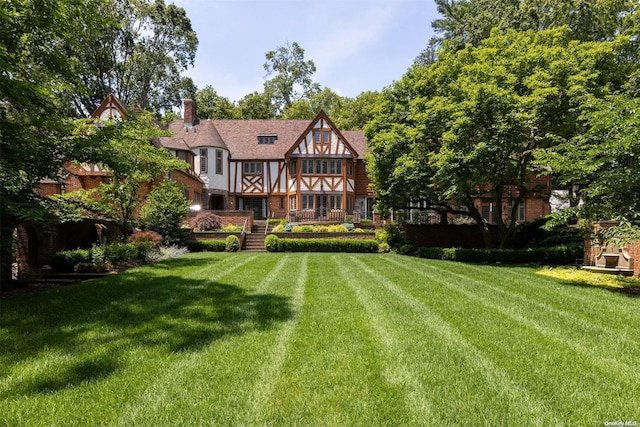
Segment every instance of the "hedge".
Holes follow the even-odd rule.
[[[224,252],[226,248],[226,240],[187,240],[186,245],[187,249],[191,252],[201,252],[205,251],[214,252]]]
[[[476,263],[528,264],[532,263],[552,265],[561,265],[574,264],[577,259],[583,258],[583,247],[580,245],[565,245],[548,248],[512,249],[508,250],[492,249],[437,248],[429,247],[423,247],[418,249],[418,256],[423,258]]]
[[[279,239],[275,236],[269,235],[265,241],[265,245],[267,250],[272,252],[276,251],[281,252],[342,252],[365,253],[374,253],[378,252],[378,242],[372,239],[329,239],[325,238],[319,239],[294,239],[290,238],[284,239]]]

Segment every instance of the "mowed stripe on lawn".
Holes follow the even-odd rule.
[[[610,317],[607,323],[588,325],[579,320],[590,308],[570,306],[561,311],[556,308],[544,310],[554,302],[540,303],[534,292],[530,300],[503,290],[504,286],[491,279],[473,273],[482,267],[398,257],[386,257],[387,266],[375,261],[376,273],[397,284],[417,299],[423,301],[451,323],[478,351],[489,356],[494,364],[501,367],[508,377],[535,400],[541,402],[549,411],[552,420],[560,424],[571,423],[598,422],[614,414],[633,418],[638,403],[619,390],[633,390],[638,388],[638,372],[635,368],[639,350],[623,334],[620,340],[615,334],[609,334],[607,326],[616,317]],[[618,300],[621,306],[633,312],[633,300],[601,290],[595,290],[601,298]],[[536,276],[532,272],[529,281],[520,283],[520,288],[537,287]],[[575,293],[589,293],[593,289],[573,288]],[[413,280],[403,280],[402,270],[413,276]],[[577,316],[572,310],[580,311]],[[624,353],[618,354],[619,347]]]
[[[640,382],[635,365],[640,356],[640,322],[638,300],[604,290],[563,284],[526,268],[480,266],[418,259],[394,255],[354,254],[209,253],[196,254],[78,286],[7,300],[0,315],[0,425],[460,425],[599,425],[609,420],[636,420]]]

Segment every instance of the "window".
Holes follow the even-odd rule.
[[[280,209],[284,209],[285,205],[285,197],[283,196],[281,196],[279,200],[279,207]]]
[[[264,145],[267,144],[274,144],[277,139],[277,135],[258,135],[258,144]]]
[[[295,211],[297,209],[296,196],[294,195],[289,197],[289,208],[291,211]]]
[[[328,208],[331,209],[342,209],[342,196],[340,195],[330,195],[329,198],[329,204]]]
[[[258,162],[245,162],[244,165],[244,173],[247,174],[261,174],[262,172],[262,163]]]
[[[327,170],[328,162],[327,160],[316,160],[316,174],[327,174]]]
[[[490,204],[483,203],[481,208],[482,210],[482,216],[485,221],[490,224],[492,224],[495,222],[493,218],[494,214],[493,205],[493,203],[488,203]]]
[[[189,200],[189,191],[188,189],[183,187],[181,190],[182,194],[185,199],[185,200]]]
[[[302,209],[314,209],[314,199],[315,199],[314,195],[302,195]]]
[[[347,211],[349,212],[353,212],[354,208],[354,200],[352,196],[348,196],[347,199]]]
[[[331,134],[329,130],[323,130],[318,130],[314,131],[314,141],[317,143],[321,143],[325,144],[330,142],[330,134]]]
[[[307,160],[303,159],[302,162],[302,174],[313,174],[314,172],[314,160]]]
[[[209,171],[208,170],[207,149],[200,149],[200,173],[206,173]]]
[[[330,160],[330,174],[342,174],[342,160]]]
[[[222,150],[216,150],[216,174],[218,174],[222,175],[223,173],[223,155]]]
[[[186,161],[186,153],[183,151],[177,151],[177,157],[181,160]]]
[[[354,169],[352,161],[347,161],[347,175],[349,176],[353,176]]]
[[[297,172],[296,168],[296,164],[297,164],[295,160],[291,160],[289,164],[289,175],[292,176],[296,176]]]
[[[523,200],[518,206],[517,212],[516,215],[516,222],[522,222],[526,221],[526,210],[525,201]],[[511,214],[514,202],[510,201],[508,209],[508,214],[510,220],[511,218]]]

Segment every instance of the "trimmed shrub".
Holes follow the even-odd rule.
[[[217,215],[211,212],[205,211],[201,211],[193,217],[188,220],[187,223],[191,228],[196,229],[202,231],[208,231],[220,229],[222,226],[221,218]]]
[[[311,225],[295,225],[290,231],[295,233],[306,232],[315,232],[315,226]],[[286,231],[286,226],[285,229]]]
[[[187,249],[191,252],[202,252],[206,251],[213,252],[223,252],[226,247],[226,242],[222,240],[189,240],[185,242]]]
[[[225,250],[229,252],[235,252],[239,250],[239,240],[237,236],[233,235],[229,235],[225,240]]]
[[[265,241],[265,249],[270,252],[277,252],[278,250],[278,246],[279,240],[277,236],[272,234],[270,234],[266,236]]]
[[[508,250],[490,249],[436,248],[420,248],[418,251],[418,256],[423,258],[475,263],[529,264],[531,263],[553,265],[561,265],[574,264],[576,260],[583,256],[583,247],[579,245],[563,245],[549,248],[537,248]]]
[[[117,269],[132,267],[145,263],[147,259],[147,253],[151,248],[151,244],[147,242],[141,242],[137,244],[131,243],[114,243],[104,246],[106,261]]]
[[[378,243],[378,252],[381,253],[388,253],[390,252],[390,248],[389,244],[385,242],[380,242],[382,243]]]
[[[222,229],[222,231],[227,232],[241,232],[243,227],[239,225],[227,224]]]
[[[52,268],[56,271],[62,273],[69,273],[74,272],[76,266],[81,263],[90,263],[91,261],[89,249],[76,249],[74,250],[60,251],[54,254],[51,261]]]
[[[288,239],[278,239],[277,250],[281,252],[342,252],[365,253],[374,253],[378,252],[378,242],[372,239]]]

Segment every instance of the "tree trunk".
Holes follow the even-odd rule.
[[[17,225],[15,219],[4,215],[2,219],[2,227],[0,230],[0,284],[9,283],[12,279],[13,250],[14,242],[14,230]]]

